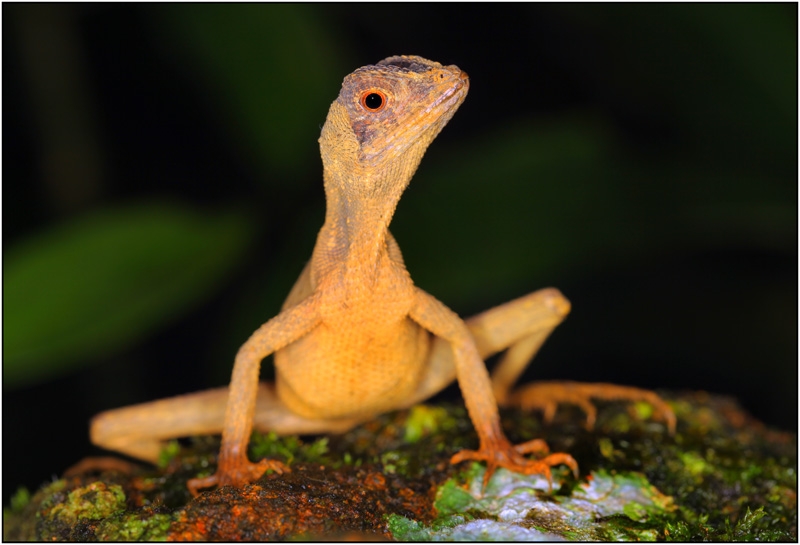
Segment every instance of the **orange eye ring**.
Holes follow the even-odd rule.
[[[373,89],[364,92],[361,96],[360,103],[363,108],[370,112],[379,112],[386,106],[387,100],[386,95],[381,91]]]

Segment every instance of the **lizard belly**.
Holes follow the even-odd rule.
[[[306,336],[276,353],[275,357],[277,394],[290,410],[303,417],[329,419],[376,415],[386,411],[403,407],[417,387],[423,373],[430,342],[429,333],[406,317],[381,326],[370,326],[362,321],[355,325],[335,320],[325,321]]]

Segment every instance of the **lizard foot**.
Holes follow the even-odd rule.
[[[484,475],[483,484],[484,489],[497,468],[502,467],[511,471],[527,475],[538,474],[545,476],[549,485],[549,491],[552,492],[552,480],[551,467],[557,465],[566,465],[572,469],[574,476],[578,478],[578,464],[571,455],[564,453],[555,453],[549,454],[549,449],[543,440],[535,439],[513,447],[507,440],[496,441],[488,445],[482,443],[479,451],[463,450],[452,456],[450,462],[455,464],[468,460],[482,461],[486,463],[486,471]],[[533,452],[544,454],[543,458],[532,460],[522,456]]]
[[[98,473],[108,471],[116,471],[128,475],[132,474],[138,466],[131,462],[114,457],[87,457],[65,470],[63,474],[64,477],[69,477],[86,473]]]
[[[196,497],[201,489],[216,486],[233,486],[240,487],[255,481],[267,471],[272,470],[279,474],[291,471],[288,466],[279,461],[263,459],[258,462],[254,463],[245,458],[232,461],[221,459],[216,473],[208,477],[191,479],[186,484],[192,496]]]
[[[675,432],[676,420],[674,412],[661,397],[652,391],[626,386],[604,383],[584,383],[565,381],[554,381],[550,382],[537,382],[525,385],[512,393],[506,405],[519,407],[525,410],[543,410],[545,421],[549,423],[555,415],[558,404],[576,404],[586,415],[585,427],[591,431],[596,420],[597,410],[590,399],[597,399],[610,401],[621,400],[632,402],[645,401],[654,408],[653,419],[663,422],[672,436]]]

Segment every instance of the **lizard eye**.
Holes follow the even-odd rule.
[[[377,90],[370,90],[363,93],[360,100],[361,105],[368,111],[373,112],[377,112],[381,110],[385,107],[387,101],[384,93]]]

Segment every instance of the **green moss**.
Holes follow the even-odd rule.
[[[88,523],[101,520],[114,514],[124,511],[126,498],[121,486],[97,481],[74,489],[64,494],[62,491],[66,483],[54,483],[49,488],[49,494],[45,494],[36,513],[36,538],[45,541],[70,539],[71,540],[86,540],[92,538],[92,528]]]
[[[160,452],[157,464],[159,468],[166,468],[172,460],[176,458],[179,454],[181,449],[179,442],[177,440],[174,440],[167,442]]]
[[[150,516],[144,516],[139,513],[125,513],[103,520],[97,527],[95,533],[98,540],[105,541],[166,541],[169,529],[173,521],[173,516],[166,514],[157,514]]]
[[[594,540],[607,541],[656,541],[658,537],[658,530],[654,528],[649,524],[632,522],[628,516],[622,515],[614,515],[614,516],[603,518],[597,526],[594,535]]]
[[[624,458],[624,453],[614,447],[614,443],[610,438],[606,437],[602,437],[598,439],[598,448],[601,455],[605,458],[610,461],[620,460]]]
[[[404,441],[407,443],[416,443],[423,437],[436,433],[440,430],[447,430],[452,429],[455,425],[453,416],[443,407],[438,407],[427,405],[418,405],[411,408],[405,423]]]
[[[10,502],[10,506],[11,512],[16,513],[20,512],[29,504],[31,497],[30,493],[26,487],[20,487],[11,499]]]
[[[392,514],[385,517],[390,532],[393,538],[398,541],[431,541],[441,537],[443,535],[450,535],[452,531],[472,518],[461,515],[457,515],[451,514],[439,516],[433,521],[427,525],[421,523],[396,514]]]
[[[278,436],[274,431],[265,434],[254,432],[250,444],[250,454],[253,460],[258,460],[264,458],[281,460],[290,465],[296,459],[306,462],[320,462],[328,452],[328,437],[322,437],[309,444],[304,442],[297,436]]]
[[[396,514],[390,514],[385,517],[389,531],[396,541],[431,541],[432,537],[432,533],[430,529],[418,522]]]
[[[457,513],[462,513],[475,503],[475,500],[471,494],[457,484],[456,479],[448,479],[437,491],[434,506],[437,511],[440,515],[447,515]]]
[[[124,510],[125,506],[125,494],[119,485],[108,485],[102,482],[96,482],[69,492],[66,502],[55,505],[50,511],[50,516],[58,518],[66,522],[75,522],[81,519],[88,519],[97,520],[105,518],[117,512]]]
[[[304,449],[302,455],[306,462],[315,462],[321,460],[328,452],[328,437],[321,437],[308,445],[304,445]]]
[[[30,540],[34,539],[34,524],[30,516],[26,517],[25,511],[31,503],[31,496],[29,491],[24,487],[20,487],[10,500],[10,507],[3,509],[3,536],[4,540]]]
[[[655,411],[653,406],[649,403],[640,401],[631,404],[631,408],[634,414],[635,419],[643,422],[651,419]]]
[[[732,529],[730,523],[726,524],[726,530],[731,541],[746,541],[744,542],[754,541],[758,538],[762,537],[757,530],[756,525],[765,515],[763,507],[759,507],[756,511],[752,512],[748,508],[745,514],[736,524]]]
[[[341,462],[337,461],[332,464],[332,467],[337,468],[341,466],[342,464],[352,466],[357,468],[361,466],[363,462],[363,458],[354,458],[349,452],[345,452],[342,457]]]
[[[703,474],[709,474],[713,472],[713,466],[710,464],[695,452],[691,451],[687,451],[679,454],[679,457],[684,466],[684,469],[691,475],[698,477],[702,477]]]
[[[693,534],[687,523],[683,521],[679,521],[675,522],[666,522],[665,525],[664,536],[667,541],[684,542],[692,541]]]
[[[292,463],[299,448],[300,442],[299,437],[295,436],[279,437],[274,431],[266,434],[257,433],[253,433],[249,448],[251,459],[258,460],[263,458],[274,459],[280,459],[288,464]]]
[[[385,474],[393,474],[397,473],[403,475],[407,475],[408,461],[408,457],[401,452],[392,450],[393,451],[388,451],[380,455],[379,461]]]

